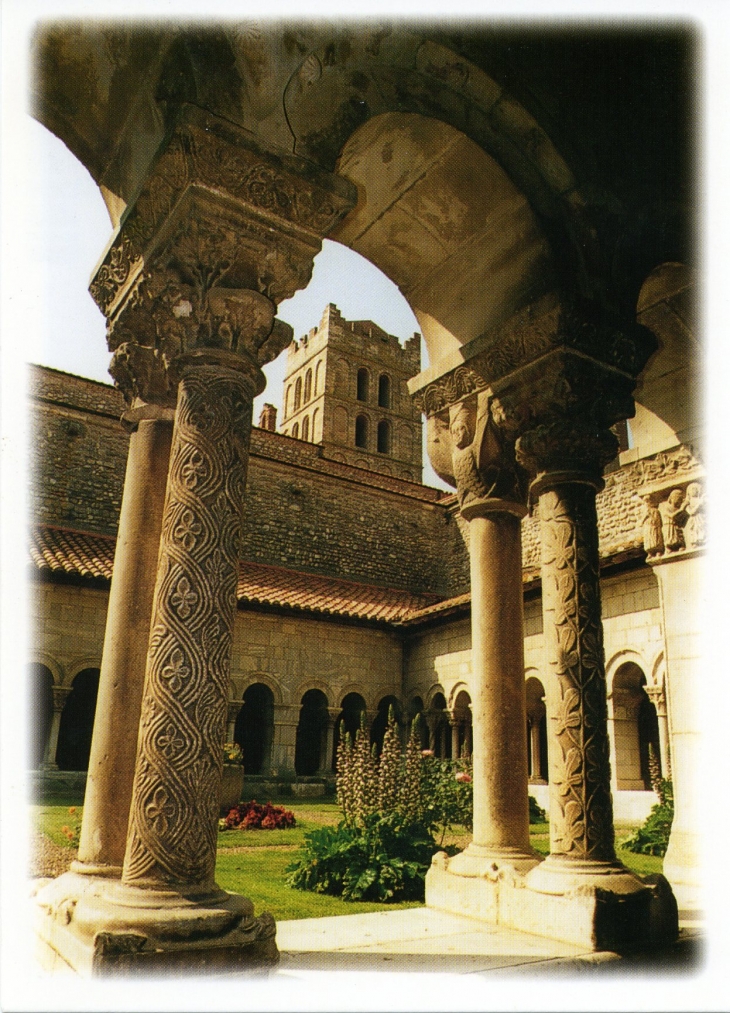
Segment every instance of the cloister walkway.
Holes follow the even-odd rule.
[[[405,971],[461,974],[490,973],[580,973],[631,969],[690,971],[696,968],[700,950],[701,921],[680,912],[680,936],[678,942],[657,953],[634,958],[607,952],[593,952],[577,946],[477,921],[473,919],[428,908],[415,908],[395,911],[277,922],[277,941],[281,956],[278,974],[295,974],[301,971],[306,978],[313,972],[352,971]]]

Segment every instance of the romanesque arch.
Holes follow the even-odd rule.
[[[100,672],[98,668],[84,668],[72,680],[72,687],[61,715],[56,758],[59,769],[77,771],[86,770],[89,758]]]
[[[268,774],[271,762],[271,755],[274,727],[274,694],[269,685],[262,682],[255,682],[248,686],[243,695],[243,701],[235,723],[234,739],[241,747],[243,754],[243,765],[246,772],[251,775]]]
[[[28,683],[30,723],[29,766],[34,769],[40,766],[45,757],[52,724],[54,708],[54,698],[53,691],[54,681],[53,674],[49,667],[39,662],[34,662],[27,667]]]
[[[627,790],[651,790],[650,761],[650,750],[654,756],[661,772],[661,753],[657,710],[646,693],[646,674],[634,661],[624,661],[616,670],[612,678],[611,707],[613,726],[617,788]]]
[[[328,720],[328,698],[321,689],[314,688],[306,691],[302,696],[296,735],[295,758],[295,771],[298,775],[311,776],[322,770],[328,770],[331,765],[331,757],[326,757],[326,751]]]

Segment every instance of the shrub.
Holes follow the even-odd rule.
[[[295,826],[295,818],[294,813],[279,806],[274,806],[270,802],[265,805],[261,805],[255,801],[243,802],[229,810],[227,816],[219,821],[219,827],[221,831],[233,829],[283,829]]]
[[[304,852],[300,859],[288,867],[287,884],[297,889],[342,896],[344,900],[361,901],[371,900],[381,902],[405,899],[423,900],[425,876],[435,849],[433,838],[421,824],[407,820],[401,813],[393,812],[382,814],[370,812],[357,825],[343,820],[336,828],[323,827],[306,834]]]
[[[628,838],[622,842],[622,846],[632,852],[663,857],[667,849],[674,813],[672,782],[667,780],[659,780],[655,787],[660,801],[653,806],[644,824]]]
[[[531,795],[529,795],[529,820],[530,824],[541,823],[547,822],[548,817],[546,811],[540,806],[535,798]]]

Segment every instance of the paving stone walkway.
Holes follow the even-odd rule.
[[[554,972],[569,973],[608,970],[607,965],[625,965],[625,959],[613,953],[597,953],[572,945],[484,923],[468,918],[427,908],[415,908],[397,911],[277,922],[277,941],[281,955],[278,973],[349,971],[404,971],[454,973],[491,973]],[[670,962],[677,970],[690,969],[696,956],[699,933],[697,927],[684,925],[680,942],[665,953],[629,959],[650,968],[653,964]]]

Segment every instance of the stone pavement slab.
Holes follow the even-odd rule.
[[[575,960],[596,960],[598,956],[587,949],[480,922],[470,918],[425,908],[415,908],[397,911],[282,922],[277,923],[277,942],[281,955],[280,970],[410,970],[465,973]],[[614,959],[615,955],[600,955],[600,959]]]

